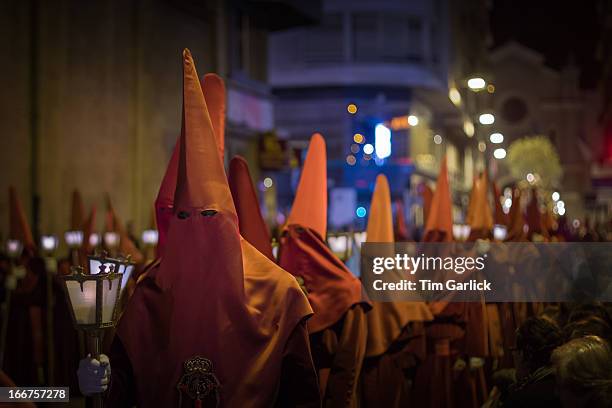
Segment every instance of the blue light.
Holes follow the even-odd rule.
[[[391,130],[382,124],[378,124],[375,128],[375,148],[377,157],[383,159],[389,157],[391,154]]]
[[[363,152],[368,155],[371,155],[374,151],[374,146],[373,148],[372,144],[366,144],[363,149]]]
[[[367,212],[365,208],[362,206],[361,206],[356,209],[356,213],[357,217],[362,218],[364,218],[365,217]]]

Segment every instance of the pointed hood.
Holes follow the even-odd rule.
[[[90,243],[90,236],[95,233],[96,217],[96,206],[94,205],[91,209],[90,213],[87,219],[84,223],[82,231],[83,231],[83,239],[81,247],[79,253],[81,265],[86,265],[86,257],[93,252],[94,249]]]
[[[470,225],[472,224],[474,215],[476,200],[477,186],[479,182],[479,176],[473,178],[472,191],[471,189],[469,200],[467,211],[466,210],[465,224]]]
[[[299,323],[312,312],[296,280],[240,237],[236,214],[207,109],[191,54],[186,49],[183,53],[183,122],[180,145],[180,157],[173,215],[169,220],[165,247],[158,267],[150,269],[140,282],[130,301],[118,328],[118,332],[139,382],[137,389],[138,399],[142,406],[178,406],[177,386],[185,372],[185,363],[196,356],[206,359],[211,363],[211,372],[220,384],[218,399],[223,406],[270,406],[276,394],[283,355],[290,335]],[[151,355],[157,356],[152,363]],[[208,405],[210,398],[203,402]]]
[[[516,242],[525,241],[525,236],[524,227],[525,223],[521,207],[521,192],[517,187],[513,191],[513,195],[512,204],[510,208],[509,215],[508,233],[507,234],[506,241]]]
[[[508,216],[503,211],[501,200],[501,194],[497,185],[495,182],[491,183],[494,201],[494,224],[508,226]]]
[[[543,215],[540,210],[538,201],[537,190],[533,187],[530,201],[528,203],[526,210],[526,214],[528,229],[528,236],[531,237],[535,233],[542,235],[546,237],[549,236],[544,226]]]
[[[423,240],[429,242],[436,241],[449,242],[453,240],[452,229],[452,204],[448,179],[447,161],[445,156],[441,164],[435,191],[432,200],[431,206],[425,228]]]
[[[399,242],[411,240],[410,234],[407,226],[405,216],[403,203],[401,199],[396,200],[396,215],[394,229],[395,240]]]
[[[384,242],[389,243],[394,241],[392,212],[389,185],[386,176],[378,174],[370,207],[370,214],[367,226],[367,242]]]
[[[106,196],[107,213],[106,217],[107,231],[116,232],[119,236],[119,253],[125,256],[131,256],[132,261],[138,264],[142,263],[144,260],[144,256],[137,247],[128,234],[124,226],[119,219],[115,212],[109,195]]]
[[[169,220],[172,216],[174,211],[174,198],[176,189],[180,154],[180,149],[181,137],[179,136],[175,145],[159,189],[158,195],[155,202],[155,214],[158,233],[158,242],[156,250],[157,256],[161,255],[162,250],[165,245]],[[217,148],[221,162],[223,162],[224,150],[224,139],[226,100],[225,86],[223,81],[217,74],[206,74],[201,78],[200,82],[211,120],[217,143]]]
[[[177,183],[174,198],[174,210],[176,214],[183,212],[189,213],[195,210],[204,209],[229,212],[236,215],[224,168],[219,155],[218,142],[215,136],[205,99],[190,55],[185,61],[183,104],[183,120],[180,141],[180,149]],[[209,160],[201,160],[206,156]]]
[[[70,229],[72,231],[82,231],[84,225],[85,217],[85,213],[84,206],[81,195],[79,191],[75,189],[72,194],[71,220]]]
[[[425,182],[421,182],[418,187],[418,191],[422,199],[423,217],[423,227],[425,227],[429,214],[433,197],[433,192],[431,188]]]
[[[9,188],[9,223],[10,227],[9,234],[9,239],[14,239],[19,240],[22,244],[24,249],[34,250],[36,247],[28,221],[25,212],[17,194],[15,187],[11,186]]]
[[[372,302],[372,310],[366,315],[368,322],[368,334],[366,350],[366,357],[376,356],[384,353],[399,336],[404,328],[412,321],[419,321],[432,320],[432,314],[426,305],[421,302],[397,302]],[[394,243],[392,213],[389,184],[385,175],[378,175],[370,207],[370,213],[367,228],[367,242]],[[390,247],[390,256],[394,256]],[[397,276],[398,282],[402,276]]]
[[[311,138],[307,154],[291,211],[287,221],[286,225],[298,225],[304,228],[308,228],[317,233],[324,240],[326,239],[327,223],[327,178],[326,155],[326,147],[325,142],[321,134],[315,133]]]
[[[260,211],[259,202],[251,178],[247,162],[241,157],[237,156],[232,159],[230,163],[229,176],[229,185],[237,212],[240,232],[243,238],[271,260],[274,260],[269,232]]]
[[[279,266],[299,278],[303,279],[310,303],[315,313],[307,325],[311,334],[325,329],[338,322],[353,305],[364,304],[367,309],[368,301],[363,298],[361,283],[348,269],[344,263],[337,257],[325,243],[327,211],[327,185],[325,141],[319,133],[312,136],[293,206],[280,241]]]
[[[473,203],[472,207],[473,211],[470,224],[470,240],[475,240],[479,238],[492,238],[493,222],[493,218],[488,199],[488,190],[487,173],[483,172],[477,180],[473,187],[473,192],[472,197]]]

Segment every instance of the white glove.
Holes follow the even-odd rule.
[[[101,353],[99,360],[93,359],[90,354],[85,358],[80,360],[79,367],[77,373],[80,391],[85,395],[88,396],[106,391],[111,377],[111,369],[109,360],[107,356]]]

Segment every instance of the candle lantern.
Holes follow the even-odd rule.
[[[93,355],[99,359],[101,340],[105,330],[115,327],[120,315],[120,302],[121,296],[135,265],[129,258],[118,257],[114,258],[109,257],[104,252],[100,255],[94,255],[88,256],[86,269],[80,266],[71,267],[72,274],[61,277],[69,300],[73,322],[76,328],[88,334],[93,339]],[[101,406],[101,399],[99,395],[94,398],[95,405]]]

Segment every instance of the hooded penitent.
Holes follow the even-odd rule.
[[[191,399],[188,384],[193,378],[194,369],[199,369],[207,388],[200,388],[203,407],[218,401],[225,407],[271,407],[278,386],[283,351],[289,336],[299,322],[312,312],[297,282],[240,236],[236,213],[222,163],[219,157],[212,124],[190,52],[186,49],[183,53],[183,113],[178,170],[172,217],[168,221],[168,233],[159,267],[152,270],[139,284],[120,323],[118,334],[129,357],[136,381],[138,405],[172,407]]]
[[[433,191],[425,182],[421,182],[418,187],[418,191],[420,195],[422,200],[423,216],[423,227],[427,222],[429,214],[433,197]]]
[[[308,298],[314,310],[315,314],[308,324],[310,333],[318,332],[327,328],[339,321],[352,306],[363,302],[361,283],[328,247],[325,242],[327,217],[327,191],[326,150],[324,138],[318,133],[312,136],[294,201],[281,241],[279,264],[292,274],[303,279],[308,293]]]
[[[491,183],[493,195],[494,203],[494,223],[498,225],[508,226],[508,216],[503,211],[501,200],[501,196],[500,191],[496,183]]]
[[[475,181],[471,196],[470,207],[472,210],[471,216],[468,222],[470,229],[470,240],[483,239],[492,238],[493,223],[493,219],[487,196],[488,189],[487,176],[486,172],[483,172]]]
[[[235,157],[230,161],[229,178],[229,183],[239,222],[239,226],[242,237],[268,258],[274,260],[269,232],[261,214],[259,204],[249,171],[247,162],[241,157]]]
[[[452,203],[450,197],[450,190],[448,180],[447,163],[446,156],[442,161],[435,191],[432,198],[425,226],[423,241],[430,242],[450,242],[453,240],[452,229]]]
[[[407,227],[404,212],[404,208],[403,204],[401,200],[397,200],[396,205],[396,215],[394,227],[394,232],[395,240],[399,242],[404,241],[410,240],[410,234]]]
[[[541,213],[538,198],[537,190],[534,187],[531,192],[531,198],[527,205],[526,211],[526,215],[528,228],[528,236],[533,238],[533,234],[538,234],[544,237],[548,237],[548,232],[546,229],[544,222],[544,215]]]
[[[175,145],[158,193],[155,203],[156,220],[158,232],[158,242],[156,250],[157,256],[161,256],[166,240],[169,220],[173,217],[173,205],[177,179],[180,150],[180,138]],[[201,79],[201,83],[205,99],[210,113],[211,121],[215,134],[218,151],[222,162],[224,153],[224,138],[226,95],[224,82],[218,75],[210,73],[205,75]]]
[[[82,231],[85,218],[85,213],[84,206],[80,192],[78,190],[74,190],[72,194],[71,219],[70,231]]]
[[[119,236],[119,254],[126,256],[130,256],[133,262],[139,264],[144,261],[144,257],[130,237],[115,212],[109,196],[107,196],[106,199],[107,208],[106,221],[106,232],[116,232]]]
[[[513,188],[513,197],[511,206],[509,211],[508,230],[506,241],[511,241],[518,242],[526,240],[526,236],[524,228],[525,222],[522,211],[521,206],[521,191],[517,188]]]
[[[425,304],[421,302],[373,302],[373,309],[366,315],[368,323],[368,338],[366,352],[366,357],[377,356],[387,351],[389,347],[397,338],[405,327],[411,322],[432,320],[433,316]],[[388,181],[384,175],[378,175],[370,208],[370,214],[367,227],[367,242],[388,243],[394,243],[393,233],[392,214]]]
[[[36,246],[24,211],[15,188],[12,185],[9,189],[10,213],[10,222],[9,239],[19,240],[22,244],[24,249],[30,252],[35,250]]]

